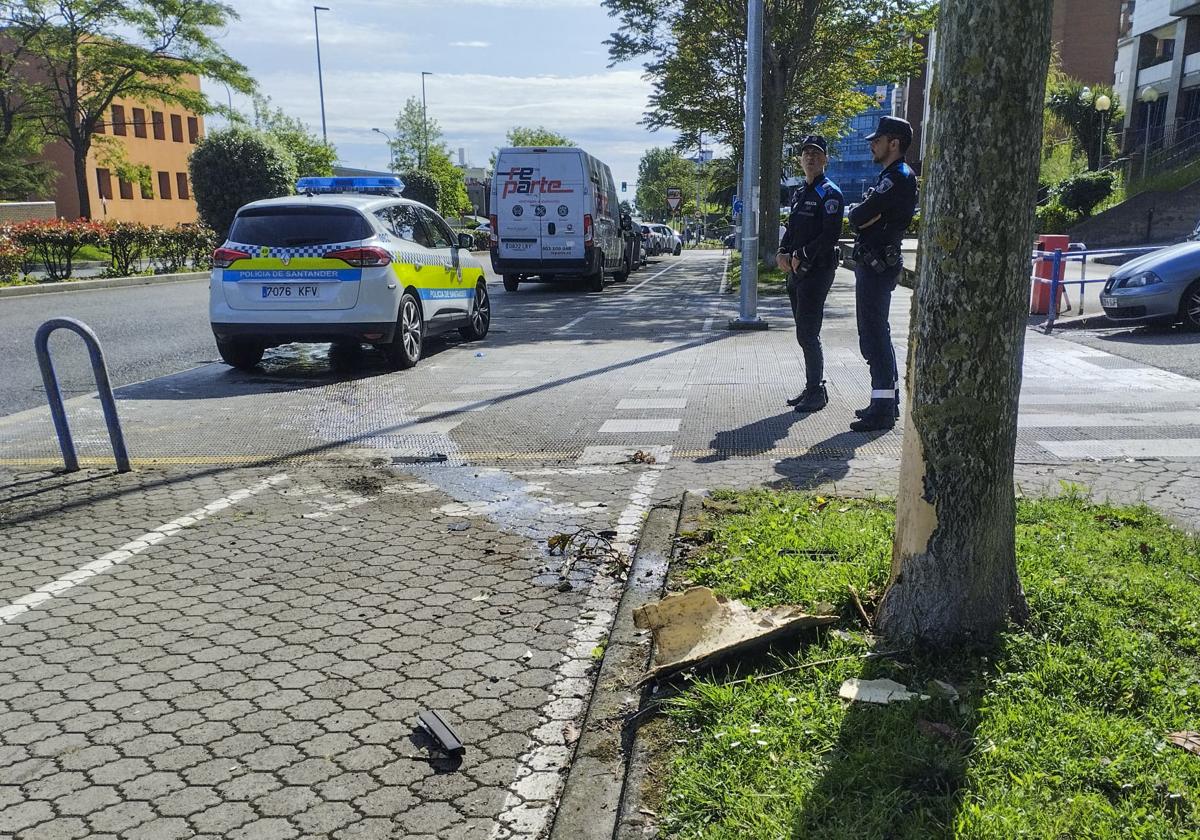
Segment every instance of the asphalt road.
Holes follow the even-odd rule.
[[[1068,340],[1121,357],[1195,379],[1200,379],[1200,332],[1190,332],[1177,325],[1172,327],[1157,326],[1092,329],[1063,328],[1054,330],[1054,337]]]
[[[176,283],[6,298],[0,301],[0,355],[5,361],[5,374],[0,379],[0,416],[47,404],[33,344],[37,327],[49,318],[65,316],[77,318],[89,325],[100,337],[114,387],[133,383],[188,369],[218,359],[207,316],[207,279]],[[51,337],[50,346],[65,397],[95,390],[84,342],[69,332],[59,331]]]

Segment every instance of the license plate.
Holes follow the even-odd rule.
[[[1101,306],[1108,308],[1114,308],[1118,307],[1118,302],[1116,296],[1102,295],[1100,298]]]
[[[319,286],[315,284],[271,284],[261,286],[262,299],[315,299],[319,297]]]

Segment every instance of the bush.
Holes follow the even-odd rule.
[[[1079,220],[1077,214],[1065,208],[1056,201],[1051,202],[1036,209],[1036,234],[1067,234],[1069,228]]]
[[[106,230],[106,245],[111,257],[112,265],[109,273],[113,276],[130,276],[136,272],[137,265],[156,242],[157,232],[155,228],[141,223],[118,221],[114,220],[103,223]]]
[[[420,202],[433,209],[437,209],[441,198],[441,184],[430,174],[420,170],[409,170],[399,175],[405,186],[402,192],[402,197]]]
[[[1061,207],[1080,216],[1088,216],[1095,207],[1111,195],[1115,187],[1115,175],[1109,171],[1103,172],[1085,172],[1068,178],[1059,183],[1055,189],[1056,199]]]
[[[189,160],[194,194],[201,220],[224,240],[237,210],[245,204],[255,200],[288,195],[293,192],[296,175],[295,160],[278,142],[259,132],[239,127],[212,132],[199,141]]]
[[[154,232],[154,243],[152,247],[152,258],[155,264],[156,273],[176,273],[186,270],[189,266],[196,269],[207,269],[211,264],[211,253],[221,240],[213,230],[202,224],[182,223],[173,228],[157,228]]]
[[[28,254],[26,250],[11,239],[7,230],[0,229],[0,284],[12,283],[22,274]]]
[[[71,221],[63,219],[29,221],[17,224],[11,230],[12,240],[20,247],[30,252],[36,260],[44,264],[47,273],[46,282],[56,282],[69,279],[73,270],[73,262],[80,249],[86,245],[100,245],[105,242],[107,231],[103,225],[86,219]]]

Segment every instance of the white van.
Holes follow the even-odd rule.
[[[491,209],[491,259],[494,270],[503,276],[505,291],[515,292],[521,282],[536,279],[546,282],[569,277],[585,277],[589,291],[602,291],[606,274],[621,282],[628,274],[621,231],[619,201],[609,167],[581,149],[570,147],[522,147],[500,149],[492,184]]]

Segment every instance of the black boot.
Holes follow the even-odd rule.
[[[807,387],[795,405],[794,410],[799,413],[811,413],[821,410],[828,405],[828,397],[825,382],[823,381],[817,385]]]
[[[860,418],[850,424],[850,430],[856,432],[862,432],[888,430],[894,428],[897,419],[894,399],[873,399],[871,404]]]
[[[871,404],[866,407],[854,411],[855,417],[861,419],[871,412]],[[894,399],[894,417],[897,421],[900,416],[900,404],[898,390]]]

